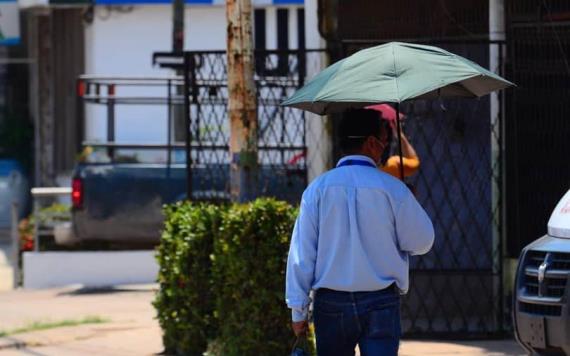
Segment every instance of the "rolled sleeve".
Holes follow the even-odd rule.
[[[309,294],[313,283],[316,258],[317,240],[318,232],[315,217],[315,206],[313,202],[307,199],[304,194],[301,204],[300,211],[293,230],[287,263],[286,280],[286,302],[288,307],[292,309],[292,315],[293,321],[298,321],[305,320],[307,316],[308,305],[310,304]]]
[[[303,308],[305,309],[292,309],[292,320],[293,322],[297,322],[307,320],[308,316],[308,308]]]

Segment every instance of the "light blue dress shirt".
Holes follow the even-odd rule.
[[[430,250],[434,241],[434,229],[431,221],[412,193],[401,181],[377,169],[372,159],[365,156],[353,155],[342,158],[336,168],[320,176],[308,186],[303,195],[299,214],[294,227],[287,264],[286,279],[286,301],[293,314],[293,321],[305,320],[310,302],[309,293],[322,287],[340,291],[372,291],[386,288],[395,282],[402,293],[406,293],[409,286],[409,267],[408,256],[424,254]],[[342,165],[347,160],[365,161],[375,166],[351,165]]]

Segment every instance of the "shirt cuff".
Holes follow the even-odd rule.
[[[308,312],[307,309],[292,309],[292,321],[294,322],[298,322],[307,320],[307,316]]]

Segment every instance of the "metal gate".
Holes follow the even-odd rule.
[[[546,233],[547,222],[557,202],[570,187],[570,166],[567,162],[570,149],[570,126],[567,121],[570,114],[570,60],[570,1],[521,0],[508,2],[508,51],[510,77],[518,84],[517,90],[511,91],[507,97],[507,104],[510,109],[507,121],[507,178],[509,182],[507,189],[507,200],[509,208],[507,218],[508,254],[516,258],[523,247]]]
[[[307,139],[308,135],[305,114],[301,111],[280,106],[282,102],[304,84],[307,70],[316,66],[320,67],[321,58],[326,51],[320,50],[257,50],[255,54],[255,80],[257,88],[258,116],[258,150],[260,195],[271,196],[294,203],[298,202],[307,183],[308,164],[307,153]],[[228,101],[227,78],[227,60],[225,51],[192,51],[181,54],[171,53],[155,53],[154,61],[162,66],[182,70],[184,77],[183,104],[187,127],[186,148],[185,157],[181,159],[182,151],[178,151],[176,162],[188,162],[188,184],[190,195],[194,200],[229,200],[229,170],[230,160],[229,147],[230,133],[227,106]]]
[[[510,318],[506,307],[509,302],[503,298],[502,271],[503,219],[503,158],[501,152],[503,141],[503,93],[496,96],[473,99],[418,100],[402,103],[401,108],[406,115],[404,130],[420,157],[421,165],[419,173],[408,181],[416,188],[416,196],[433,221],[436,234],[435,246],[427,255],[410,258],[410,290],[403,300],[402,312],[404,333],[414,337],[477,337],[501,334]],[[504,52],[504,43],[484,41],[429,43],[470,59],[489,69],[491,51],[496,54]],[[344,43],[344,56],[373,43]],[[502,75],[503,64],[494,60],[492,70]]]

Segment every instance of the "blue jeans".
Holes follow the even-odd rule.
[[[400,314],[400,298],[397,288],[391,287],[380,291],[366,292],[345,292],[322,289],[316,291],[313,311],[317,348],[317,355],[322,356],[335,356],[354,355],[356,346],[358,343],[361,356],[397,355],[401,333]]]

